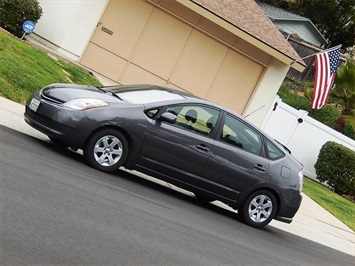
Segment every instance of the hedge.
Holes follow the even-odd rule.
[[[335,142],[329,141],[322,146],[315,167],[317,178],[322,182],[324,182],[334,190],[337,194],[342,195],[344,194],[347,195],[355,196],[355,151]]]

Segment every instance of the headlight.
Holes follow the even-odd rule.
[[[300,171],[299,174],[299,186],[300,188],[299,192],[301,193],[303,188],[303,177],[304,179],[303,175],[303,171]]]
[[[85,110],[97,107],[107,106],[108,104],[107,102],[97,99],[75,99],[65,103],[64,106],[72,109],[79,110]]]

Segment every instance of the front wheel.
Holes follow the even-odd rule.
[[[248,196],[243,205],[241,210],[241,214],[244,222],[249,225],[256,228],[261,228],[265,226],[274,218],[277,208],[277,202],[275,196],[270,192],[266,190],[260,190],[254,192]]]
[[[122,133],[116,130],[112,129],[104,129],[93,134],[85,145],[83,150],[85,159],[88,164],[93,167],[104,172],[112,172],[118,170],[119,167],[122,166],[126,159],[128,154],[128,143],[126,139]]]

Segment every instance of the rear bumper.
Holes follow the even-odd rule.
[[[293,218],[299,209],[300,206],[302,201],[302,197],[298,191],[287,191],[287,192],[283,194],[287,194],[288,195],[283,198],[280,208],[274,219],[283,222],[287,223],[291,223],[293,220]]]

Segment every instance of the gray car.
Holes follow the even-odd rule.
[[[176,185],[194,193],[198,199],[208,202],[218,200],[237,210],[238,214],[245,223],[257,228],[265,227],[273,218],[290,224],[300,205],[302,198],[301,194],[303,177],[301,164],[293,158],[287,148],[275,141],[260,130],[235,113],[213,103],[183,92],[152,85],[141,85],[96,87],[68,84],[52,84],[35,93],[27,102],[24,120],[31,126],[47,135],[55,144],[74,149],[82,149],[85,160],[90,166],[105,172],[115,171],[122,166],[128,169],[134,169]]]

